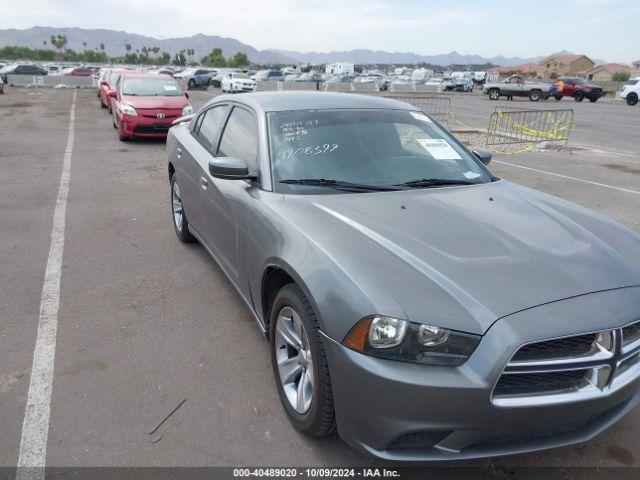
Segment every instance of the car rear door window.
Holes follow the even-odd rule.
[[[221,139],[218,151],[218,156],[238,158],[246,161],[250,171],[257,171],[257,154],[258,150],[257,133],[257,123],[255,117],[248,111],[241,108],[235,107],[232,112],[227,123]]]
[[[209,109],[198,119],[199,125],[196,125],[197,131],[197,136],[200,141],[212,154],[215,150],[217,139],[227,113],[227,105],[218,105]]]

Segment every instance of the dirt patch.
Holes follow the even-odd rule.
[[[61,375],[65,375],[74,376],[80,373],[85,372],[98,372],[106,370],[106,365],[104,362],[97,360],[89,360],[91,361],[78,362],[71,365],[65,368],[61,371]]]
[[[635,464],[635,457],[631,451],[625,448],[621,447],[613,446],[609,446],[606,450],[606,457],[615,460],[624,465],[630,466]]]
[[[29,102],[13,102],[15,103],[0,104],[0,108],[25,108],[33,106],[33,104]]]
[[[625,165],[613,164],[605,164],[604,166],[607,168],[611,169],[625,173],[635,174],[636,175],[640,175],[640,168]]]

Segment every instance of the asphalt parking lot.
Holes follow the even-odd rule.
[[[197,244],[186,246],[177,241],[172,228],[163,141],[119,142],[107,111],[99,108],[94,90],[39,90],[10,88],[0,99],[0,164],[3,170],[0,199],[0,466],[16,466],[35,344],[43,278],[48,257],[53,215],[67,139],[72,100],[76,94],[74,141],[70,174],[47,461],[48,466],[229,466],[376,465],[341,442],[337,436],[321,441],[308,439],[291,428],[280,405],[271,370],[268,346],[242,301],[213,260]],[[568,100],[534,105],[575,108],[576,125],[570,143],[576,149],[535,151],[495,158],[491,166],[496,175],[588,206],[640,232],[640,110],[612,100],[577,103]],[[640,466],[640,410],[636,410],[614,427],[586,444],[546,452],[458,464],[479,466],[492,473],[497,466]],[[480,95],[456,95],[453,104],[455,117],[462,126],[485,127],[496,103]],[[214,94],[210,91],[192,91],[191,100],[196,109]],[[186,402],[152,435],[148,433],[185,398]],[[530,108],[528,100],[508,102]]]

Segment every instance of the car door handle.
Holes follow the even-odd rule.
[[[208,188],[208,180],[204,177],[200,177],[200,184],[202,189],[205,190]]]
[[[177,149],[177,158],[180,159],[182,155],[182,150],[179,146]]]

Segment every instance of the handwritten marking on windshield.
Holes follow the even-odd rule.
[[[340,146],[337,144],[323,144],[321,145],[313,145],[301,147],[295,149],[290,147],[284,149],[277,155],[283,160],[289,159],[294,156],[311,155],[321,155],[325,154],[330,153],[336,150]]]
[[[319,123],[318,120],[307,120],[305,121],[299,121],[285,122],[281,124],[281,130],[284,137],[285,143],[295,141],[299,139],[303,136],[308,134],[308,129],[318,126]]]

